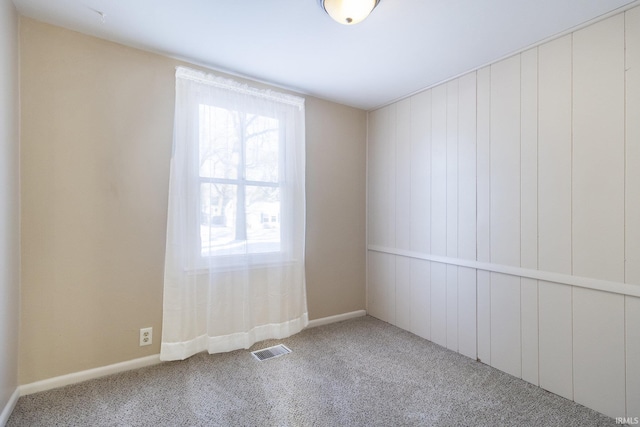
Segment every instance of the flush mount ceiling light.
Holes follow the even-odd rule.
[[[378,4],[380,0],[319,0],[321,5],[330,17],[341,24],[348,25],[356,24],[366,19],[373,10]]]

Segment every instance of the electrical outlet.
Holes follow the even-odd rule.
[[[139,344],[140,346],[144,346],[152,344],[152,327],[147,327],[149,328],[144,328],[140,329],[140,335],[139,340],[140,340]]]

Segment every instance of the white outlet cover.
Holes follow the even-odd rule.
[[[144,328],[140,329],[139,345],[142,346],[151,345],[153,336],[152,337],[153,332],[152,327],[147,327],[149,328]]]

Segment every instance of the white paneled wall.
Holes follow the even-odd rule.
[[[458,80],[457,79],[446,84],[447,95],[446,106],[446,195],[447,199],[446,208],[446,256],[451,257],[458,257],[458,194],[459,190],[458,179],[458,97]],[[447,348],[458,352],[458,267],[454,265],[446,265],[446,272],[447,281],[446,286],[446,322]]]
[[[640,196],[640,128],[640,92],[640,8],[635,8],[625,13],[625,70],[626,130],[625,151],[626,155],[625,182],[625,283],[640,284]],[[640,353],[640,298],[625,296],[625,316],[626,334],[625,338],[626,362],[626,396],[627,414],[640,417]]]
[[[490,184],[489,180],[490,172],[490,103],[491,99],[490,90],[491,68],[487,67],[477,71],[476,76],[477,85],[476,96],[477,113],[476,164],[476,188],[477,260],[488,263],[490,259]],[[491,365],[491,322],[490,273],[487,271],[477,270],[477,348],[478,360]]]
[[[411,98],[410,111],[411,152],[410,174],[411,179],[410,210],[410,250],[427,253],[431,253],[431,228],[430,224],[431,200],[431,175],[430,171],[431,159],[431,92],[427,90]]]
[[[475,260],[477,251],[476,232],[476,119],[476,75],[473,73],[458,79],[458,102],[457,115],[458,119],[457,132],[458,187],[457,202],[458,207],[457,214],[458,225],[457,236],[457,257],[464,259]],[[477,306],[476,269],[458,267],[457,310],[457,351],[473,359],[477,358],[477,334],[476,330]]]
[[[432,101],[431,110],[431,208],[430,215],[425,216],[425,220],[430,219],[431,233],[431,254],[446,256],[447,246],[447,130],[446,122],[447,116],[447,86],[443,85],[431,90]],[[431,271],[431,341],[446,347],[447,343],[447,319],[446,314],[447,304],[447,265],[439,263],[432,263]],[[415,191],[419,191],[420,187],[416,187]]]
[[[625,362],[626,372],[626,397],[627,415],[640,417],[640,364],[637,363],[640,358],[640,298],[636,298],[625,296],[625,317],[626,333],[625,340],[626,358]]]
[[[572,148],[571,108],[572,90],[571,86],[572,72],[572,37],[569,35],[543,45],[538,48],[538,178],[538,266],[541,270],[571,274],[571,255],[572,233],[571,220],[572,182],[571,178],[572,164],[571,152]]]
[[[525,268],[536,269],[538,265],[538,53],[537,49],[532,49],[521,54],[521,84],[520,131],[520,176],[521,182],[520,205],[520,240],[520,265]],[[538,281],[533,279],[520,278],[521,342],[522,378],[535,385],[539,385],[538,352],[539,339],[538,334]]]
[[[625,13],[625,35],[626,55],[625,72],[626,116],[626,139],[625,150],[626,154],[625,183],[626,194],[625,199],[625,232],[626,242],[625,255],[626,260],[625,267],[625,283],[631,283],[640,284],[640,196],[640,146],[640,96],[640,8],[635,8]]]
[[[606,414],[612,415],[625,413],[625,332],[624,321],[625,297],[622,295],[575,287],[573,291],[573,359],[574,381],[574,398],[576,402]]]
[[[569,399],[573,399],[573,375],[572,320],[573,316],[572,309],[572,287],[544,281],[539,281],[539,385],[547,390]]]
[[[573,142],[572,173],[573,275],[624,282],[624,171],[625,125],[624,48],[624,15],[621,14],[573,33],[573,71],[572,75],[573,91]]]
[[[520,56],[515,56],[491,66],[490,144],[490,259],[492,263],[515,266],[520,266]],[[491,273],[490,281],[491,309],[491,346],[492,352],[491,365],[515,376],[521,377],[521,358],[520,343],[521,339],[520,310],[520,277],[498,273]]]
[[[369,113],[368,170],[368,313],[434,342],[613,417],[640,416],[640,119],[640,8],[635,8],[382,108]]]

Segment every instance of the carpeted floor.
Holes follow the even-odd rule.
[[[165,363],[54,390],[21,397],[7,425],[12,426],[448,426],[615,426],[615,421],[596,412],[434,344],[369,316],[311,329],[288,339],[258,343],[251,351],[282,342],[294,351],[290,354],[259,363],[245,350],[215,355],[199,354],[185,361]]]

